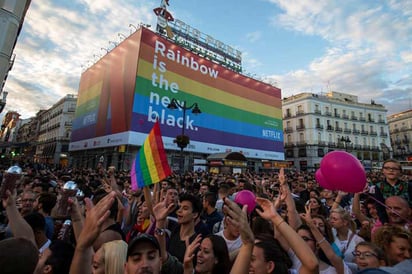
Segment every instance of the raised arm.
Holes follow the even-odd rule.
[[[286,181],[286,177],[284,173],[284,168],[281,168],[279,174],[280,191],[281,199],[286,203],[287,209],[288,223],[293,229],[297,229],[301,224],[302,223],[296,208],[295,202],[292,196],[289,186]]]
[[[9,220],[9,226],[14,237],[18,237],[25,238],[29,240],[36,246],[37,246],[32,228],[30,226],[24,219],[21,215],[17,208],[16,203],[16,190],[14,189],[12,194],[8,189],[6,192],[7,197],[2,199],[3,206],[6,210],[7,216]]]
[[[365,221],[371,222],[370,221],[370,219],[361,212],[360,205],[360,193],[355,193],[354,196],[352,206],[352,212],[355,216],[356,219],[361,223],[362,223]]]
[[[87,212],[84,222],[83,228],[77,240],[77,243],[70,269],[70,274],[77,274],[90,273],[92,272],[92,268],[93,244],[101,232],[103,223],[110,216],[110,208],[115,201],[116,193],[112,191],[102,199],[94,206],[91,200],[87,197],[85,200]]]
[[[257,209],[258,214],[263,218],[272,222],[276,228],[282,235],[289,244],[291,248],[302,263],[299,273],[304,274],[313,274],[318,273],[318,259],[306,243],[296,232],[293,228],[289,226],[277,212],[274,207],[271,201],[263,198],[256,198],[257,203],[261,206],[262,210]]]
[[[247,205],[243,206],[243,210],[235,203],[229,199],[225,198],[224,201],[224,210],[227,217],[227,221],[231,223],[234,227],[238,227],[240,232],[241,239],[243,244],[240,249],[238,254],[235,260],[230,273],[237,274],[249,273],[249,267],[253,250],[254,244],[254,236],[252,231],[248,222],[247,211]]]
[[[305,220],[306,224],[310,229],[315,239],[317,244],[322,250],[331,263],[335,268],[338,274],[343,274],[344,272],[344,263],[341,257],[338,256],[334,251],[332,247],[328,241],[319,230],[314,223],[310,213],[311,209],[310,210],[310,205],[307,205],[306,207],[305,205],[306,213],[300,215]]]

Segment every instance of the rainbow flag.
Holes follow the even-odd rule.
[[[159,182],[169,176],[172,172],[168,163],[161,135],[159,121],[157,121],[139,150],[133,163],[131,171],[131,186],[133,190]]]

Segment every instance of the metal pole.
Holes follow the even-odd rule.
[[[182,126],[181,135],[183,139],[183,137],[185,132],[185,128],[186,106],[186,101],[183,101],[183,105],[182,110],[183,110],[182,119]],[[184,172],[184,149],[185,148],[181,147],[180,154],[180,172],[183,176]]]

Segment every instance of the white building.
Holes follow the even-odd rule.
[[[404,161],[412,161],[412,108],[410,110],[394,114],[387,117],[389,128],[391,142],[393,153],[393,157],[399,160]]]
[[[77,100],[77,95],[69,94],[60,100],[49,109],[38,113],[39,129],[38,141],[34,158],[34,162],[56,165],[58,164],[63,165],[67,165],[68,148],[70,141],[72,125],[72,122],[74,118]]]
[[[390,157],[388,150],[390,143],[385,107],[372,101],[370,104],[360,103],[357,96],[332,91],[326,94],[301,93],[284,99],[282,105],[285,149],[285,160],[294,162],[294,166],[299,169],[313,171],[318,167],[323,156],[327,153],[334,150],[345,150],[357,157],[364,165],[366,169],[380,166],[383,159]]]

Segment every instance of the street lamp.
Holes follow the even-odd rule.
[[[351,141],[349,137],[348,136],[344,137],[343,136],[338,140],[343,143],[344,143],[345,151],[347,151],[347,147],[350,142],[351,144]]]
[[[180,103],[174,98],[172,98],[172,99],[168,106],[167,107],[168,109],[175,110],[179,108],[183,110],[182,117],[182,125],[181,134],[176,136],[176,138],[174,141],[180,149],[180,170],[181,174],[183,174],[184,164],[184,159],[183,154],[184,148],[186,148],[190,141],[190,140],[189,136],[185,135],[186,119],[186,111],[188,110],[192,110],[192,113],[196,115],[201,113],[201,111],[198,105],[198,103],[193,103],[192,105],[188,106],[186,101],[182,101],[182,103]]]

